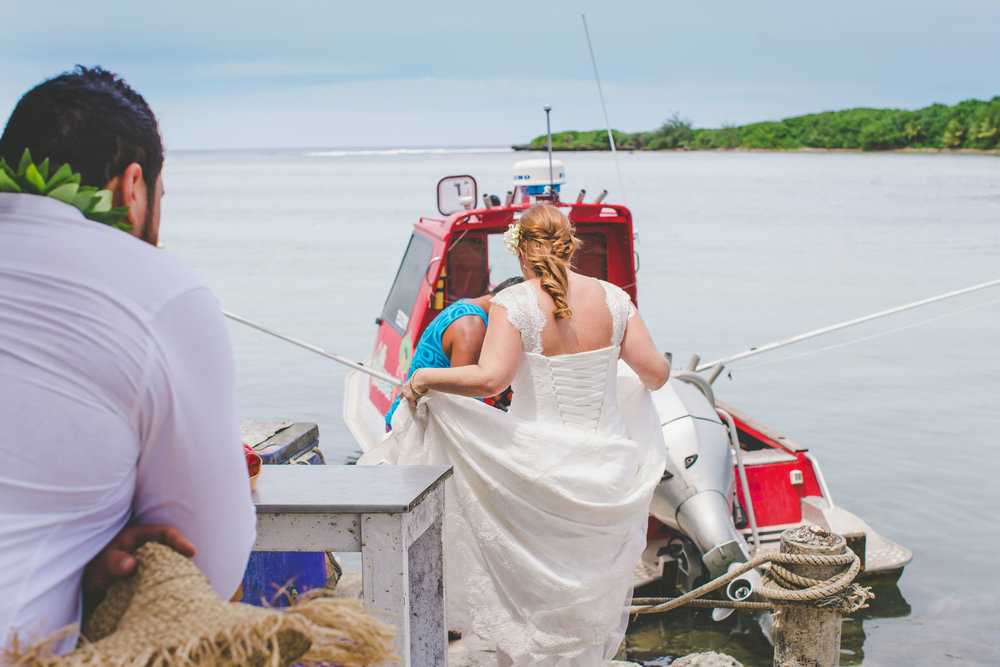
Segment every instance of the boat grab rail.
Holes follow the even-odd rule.
[[[679,370],[672,373],[670,378],[675,379],[691,384],[701,392],[709,402],[713,408],[717,408],[713,390],[711,385],[705,377],[700,374],[690,370]]]
[[[716,408],[717,413],[724,418],[736,460],[737,468],[743,494],[746,504],[746,509],[752,537],[751,557],[756,553],[760,545],[760,541],[752,497],[750,493],[740,445],[738,439],[737,431],[733,417],[725,410],[721,408]]]
[[[824,476],[817,460],[812,455],[805,451],[803,455],[810,463],[816,476],[819,485],[824,499],[828,505],[829,509],[835,509],[835,506]]]
[[[438,277],[439,270],[435,271],[432,278],[432,270],[435,266],[435,263],[439,262],[444,258],[439,255],[433,257],[429,260],[428,264],[424,271],[424,281],[427,286],[431,288],[431,296],[433,299],[433,294],[434,284]]]

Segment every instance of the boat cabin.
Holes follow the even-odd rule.
[[[536,184],[548,173],[533,178],[531,170],[524,174],[523,162],[515,166],[515,185],[501,205],[497,196],[483,195],[483,206],[473,209],[472,204],[477,201],[477,184],[472,176],[451,176],[438,183],[438,208],[443,217],[423,217],[413,225],[412,235],[381,314],[376,321],[379,328],[371,365],[402,380],[407,376],[415,347],[426,326],[446,307],[459,299],[483,296],[506,279],[521,275],[518,259],[503,246],[503,233],[534,203],[546,202],[561,208],[575,227],[582,244],[574,257],[574,270],[619,285],[636,301],[635,261],[631,213],[624,206],[596,203],[563,203],[559,201],[559,183]],[[396,389],[387,382],[372,380],[369,399],[383,413],[388,410]],[[547,172],[547,160],[525,161],[546,164],[535,172]]]

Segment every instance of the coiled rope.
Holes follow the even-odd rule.
[[[867,601],[875,596],[871,589],[852,583],[860,570],[860,560],[856,554],[850,551],[839,555],[820,555],[777,553],[762,554],[744,563],[712,581],[676,598],[633,598],[630,614],[663,613],[682,606],[760,610],[776,610],[780,604],[808,604],[845,614],[867,607]],[[701,600],[703,596],[727,584],[744,573],[768,563],[770,567],[755,589],[755,593],[767,598],[768,602],[717,600]],[[782,565],[845,566],[826,580],[818,580],[797,575]]]

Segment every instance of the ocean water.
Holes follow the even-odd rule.
[[[610,154],[563,154],[568,178],[564,198],[585,187],[589,199],[606,187],[609,201],[629,204],[639,238],[638,306],[658,343],[681,368],[695,353],[707,361],[868,314],[1000,278],[1000,158],[993,156],[904,154],[679,152],[618,154],[624,193]],[[713,386],[718,397],[807,446],[820,462],[836,501],[915,554],[897,585],[877,587],[873,605],[845,621],[842,665],[983,665],[1000,663],[1000,607],[993,569],[1000,551],[995,519],[1000,448],[1000,287],[994,287],[734,363]],[[472,150],[175,152],[167,157],[161,239],[167,250],[194,266],[213,288],[225,309],[348,357],[363,361],[372,349],[378,316],[414,223],[422,215],[434,216],[436,181],[449,174],[473,174],[482,192],[505,195],[515,160],[540,156],[497,149]],[[238,324],[232,324],[241,415],[245,419],[285,418],[319,423],[322,449],[331,463],[341,463],[358,449],[341,421],[344,367]],[[667,618],[643,618],[631,628],[627,645],[632,658],[650,665],[667,665],[675,656],[702,650],[726,651],[748,665],[771,665],[770,646],[756,627],[733,619],[716,624],[700,613],[682,611]]]

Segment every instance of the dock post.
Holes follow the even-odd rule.
[[[774,667],[837,667],[840,663],[840,650],[842,617],[840,611],[817,608],[811,604],[795,603],[781,603],[775,620],[774,657]],[[815,555],[840,555],[846,552],[846,540],[839,535],[822,531],[822,535],[797,528],[784,531],[781,536],[780,553]],[[826,580],[842,569],[840,565],[816,565],[798,564],[787,568],[800,576],[818,580]]]

